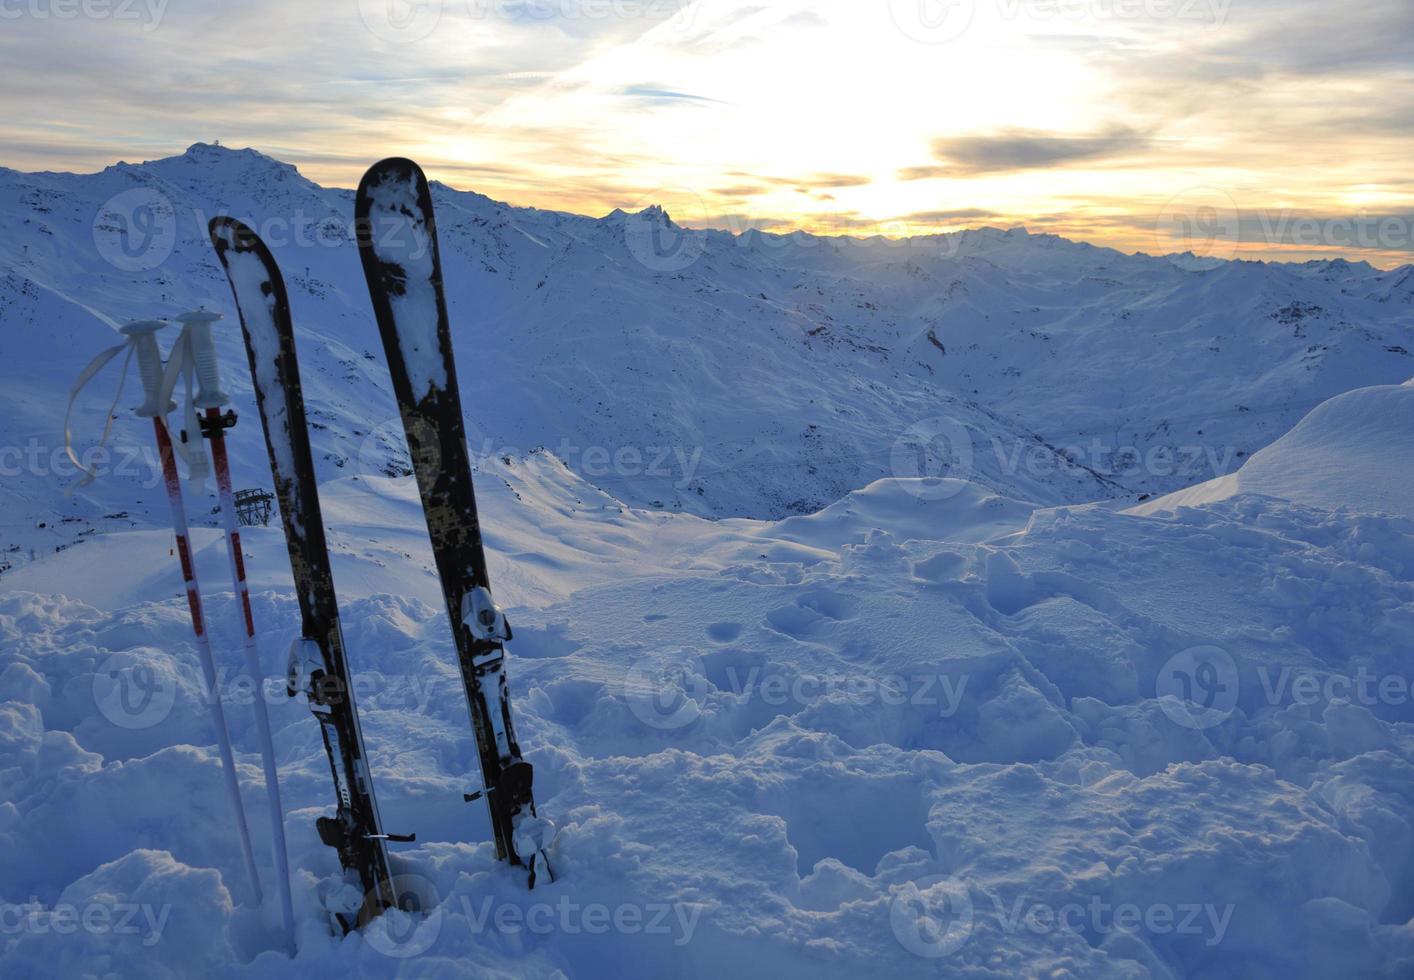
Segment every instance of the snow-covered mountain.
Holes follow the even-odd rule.
[[[348,223],[352,194],[319,188],[261,154],[196,145],[185,156],[83,176],[0,172],[0,440],[6,569],[0,583],[0,975],[175,977],[764,977],[1403,978],[1414,974],[1414,524],[1413,267],[1387,272],[1345,262],[1273,265],[1125,255],[1051,237],[988,229],[907,242],[685,232],[657,209],[596,219],[508,207],[468,192],[436,188],[442,246],[492,581],[516,629],[508,661],[519,737],[536,770],[537,804],[561,828],[551,852],[558,878],[531,891],[495,857],[483,811],[462,798],[480,777],[445,614]],[[325,751],[307,705],[267,683],[290,844],[299,956],[284,957],[276,909],[249,901],[165,511],[140,424],[121,411],[101,479],[74,492],[55,459],[70,382],[121,321],[205,306],[233,313],[202,227],[222,210],[247,219],[273,246],[290,284],[347,648],[384,823],[418,841],[393,846],[394,869],[423,912],[391,911],[348,937],[332,937],[320,905],[339,868],[314,828],[333,803]],[[239,671],[237,611],[219,533],[198,527],[193,541],[262,874],[271,869],[252,698],[262,684]],[[265,678],[278,678],[299,618],[281,532],[273,525],[243,535]],[[232,368],[238,483],[269,483],[248,380]],[[111,399],[111,372],[74,412],[81,446],[96,437]],[[219,340],[230,366],[243,363],[234,323]]]
[[[1232,470],[1325,398],[1358,385],[1401,382],[1414,373],[1414,266],[1387,272],[1341,261],[1291,265],[1130,256],[1050,236],[988,229],[902,241],[682,230],[659,208],[598,219],[506,206],[474,193],[435,186],[440,237],[474,455],[514,457],[543,446],[588,480],[628,503],[710,516],[776,517],[813,511],[880,477],[918,475],[940,465],[1004,494],[1047,504],[1172,491]],[[352,235],[352,193],[318,186],[261,153],[198,144],[177,157],[85,175],[0,173],[0,345],[12,381],[0,393],[0,445],[5,446],[5,531],[12,564],[110,527],[161,524],[147,429],[123,414],[107,464],[111,476],[64,502],[54,489],[69,482],[60,426],[68,386],[89,356],[113,342],[112,326],[128,319],[171,315],[202,304],[233,316],[230,296],[204,232],[207,218],[229,212],[261,231],[282,264],[291,294],[323,475],[403,473],[404,451]],[[267,483],[258,426],[240,426],[232,434],[238,485]],[[78,402],[73,428],[81,444],[95,440],[111,397],[112,373]],[[221,337],[239,413],[254,416],[235,322]]]

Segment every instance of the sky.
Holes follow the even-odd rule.
[[[0,164],[22,170],[86,171],[178,153],[197,140],[260,149],[325,185],[353,186],[368,164],[388,154],[414,157],[436,179],[516,204],[595,214],[660,204],[686,226],[902,236],[986,225],[1026,227],[1132,251],[1296,259],[1342,256],[1392,268],[1414,258],[1414,0],[508,0],[0,0]]]

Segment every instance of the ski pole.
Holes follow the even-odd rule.
[[[237,520],[224,429],[236,423],[233,411],[222,415],[221,406],[229,401],[229,397],[221,388],[219,367],[211,332],[212,324],[221,318],[219,314],[195,310],[177,317],[189,334],[198,383],[194,404],[206,412],[200,423],[203,435],[209,440],[225,534],[233,589],[241,615],[246,666],[256,685],[255,711],[269,805],[273,848],[288,953],[295,954],[295,929],[283,811],[270,721],[264,694],[265,676],[261,666]]]
[[[226,782],[233,806],[244,861],[256,903],[263,903],[263,897],[240,793],[238,776],[219,690],[212,651],[206,628],[196,569],[190,547],[188,525],[173,445],[164,417],[173,407],[162,394],[163,363],[156,339],[156,331],[166,326],[166,322],[149,320],[129,323],[120,330],[131,341],[137,357],[146,400],[135,413],[152,419],[171,512],[173,527],[197,649],[211,697],[211,710]]]

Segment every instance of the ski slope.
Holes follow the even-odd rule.
[[[334,939],[319,908],[338,861],[313,828],[332,803],[325,752],[305,704],[284,697],[281,675],[299,617],[278,529],[250,529],[245,546],[290,837],[300,954],[284,958],[277,912],[249,902],[160,494],[149,485],[137,424],[119,423],[114,459],[131,447],[134,464],[64,498],[69,479],[28,463],[3,483],[6,544],[22,548],[0,582],[0,973],[6,976],[283,977],[769,977],[1399,978],[1414,974],[1414,535],[1411,407],[1408,274],[1338,263],[1285,266],[1128,256],[1018,231],[970,231],[911,260],[886,243],[700,236],[702,252],[685,270],[653,270],[633,256],[632,220],[667,222],[661,213],[592,219],[517,209],[437,188],[467,422],[495,448],[477,454],[477,489],[493,585],[515,628],[509,666],[519,739],[536,768],[537,805],[561,827],[551,855],[558,881],[531,891],[496,859],[483,809],[463,802],[478,766],[415,486],[399,469],[398,429],[351,245],[276,248],[290,280],[347,646],[385,827],[418,839],[391,847],[401,886],[424,911],[388,913],[356,935]],[[4,440],[49,449],[71,378],[123,318],[225,303],[220,275],[184,214],[169,265],[122,273],[95,256],[83,209],[139,185],[191,206],[339,217],[351,201],[258,154],[197,146],[182,157],[86,176],[0,174],[5,343]],[[257,853],[269,875],[264,793],[236,613],[218,533],[206,526],[194,538]],[[1234,447],[1233,471],[1103,473],[1057,455],[1097,427],[1138,448]],[[909,427],[941,416],[944,435],[965,431],[974,451],[943,478],[909,477],[892,448]],[[595,442],[609,449],[658,444],[701,455],[692,481],[590,463]],[[262,484],[263,449],[246,379],[232,371],[242,422],[231,432],[240,485]],[[80,424],[93,433],[112,391],[85,396]],[[1035,447],[1046,465],[1008,464],[1015,447]]]

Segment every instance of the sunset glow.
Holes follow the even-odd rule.
[[[1404,0],[1273,5],[1266,0],[798,0],[524,0],[373,1],[307,4],[148,1],[104,17],[59,18],[45,5],[8,4],[0,44],[7,67],[7,97],[0,111],[0,162],[15,169],[89,169],[177,153],[197,139],[249,147],[292,162],[314,181],[350,186],[370,159],[397,152],[418,157],[434,178],[513,203],[594,214],[661,203],[684,225],[906,236],[981,225],[1021,226],[1130,250],[1179,251],[1189,244],[1176,230],[1187,220],[1217,221],[1224,254],[1297,258],[1342,255],[1389,267],[1409,261],[1414,213],[1410,104],[1414,104],[1414,9]]]

